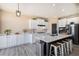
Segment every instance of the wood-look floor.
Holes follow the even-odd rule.
[[[19,46],[7,48],[3,49],[0,49],[0,56],[41,56],[41,45],[39,44],[24,44]],[[79,56],[79,45],[73,45],[73,50],[71,54],[69,55],[72,56]]]
[[[69,55],[72,56],[79,56],[79,45],[73,45],[73,50],[71,54]]]
[[[0,50],[0,56],[40,56],[41,55],[40,51],[41,53],[41,49],[39,44],[26,44],[22,45],[14,47],[3,49]]]

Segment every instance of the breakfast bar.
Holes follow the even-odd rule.
[[[49,52],[50,48],[49,50],[50,45],[54,42],[57,42],[61,40],[67,39],[71,39],[72,35],[66,35],[60,34],[56,36],[51,36],[51,35],[47,37],[47,35],[45,39],[41,39],[41,42],[44,43],[44,47],[43,51],[44,49],[44,54],[41,55],[44,55],[49,56]]]

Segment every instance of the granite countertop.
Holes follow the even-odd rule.
[[[61,39],[72,36],[70,35],[64,35],[60,34],[57,36],[51,36],[47,37],[44,39],[42,40],[48,43],[49,42],[55,41]]]
[[[45,33],[41,34],[37,33],[39,34],[34,34],[33,38],[34,36],[33,40],[41,40],[48,43],[49,42],[55,41],[61,39],[72,36],[73,35],[61,34],[60,34],[56,36],[52,36],[48,34]]]

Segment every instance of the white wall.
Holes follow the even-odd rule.
[[[56,17],[52,18],[49,18],[48,25],[48,33],[52,34],[51,33],[52,29],[52,24],[55,24],[53,23],[57,24],[58,22],[58,18]]]
[[[3,32],[7,29],[11,29],[13,33],[20,32],[24,31],[22,30],[24,29],[28,29],[28,23],[29,17],[27,16],[23,16],[23,15],[20,17],[16,17],[16,14],[15,13],[7,12],[3,11],[5,12],[2,12],[1,19],[1,32]]]

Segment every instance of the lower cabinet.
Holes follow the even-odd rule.
[[[10,35],[0,36],[0,49],[11,47],[19,45],[28,43],[32,43],[32,35],[30,34],[25,34],[27,35],[21,34],[23,35]]]
[[[24,34],[23,40],[25,44],[28,43],[33,43],[33,38],[32,34],[28,33],[29,34]]]
[[[6,36],[1,36],[0,39],[0,49],[7,47],[7,41]]]
[[[16,45],[17,41],[16,43],[16,36],[14,35],[10,36],[6,36],[6,38],[7,42],[6,40],[7,45],[6,43],[7,47],[11,47]]]
[[[24,36],[22,35],[16,35],[16,45],[19,45],[24,44]]]

